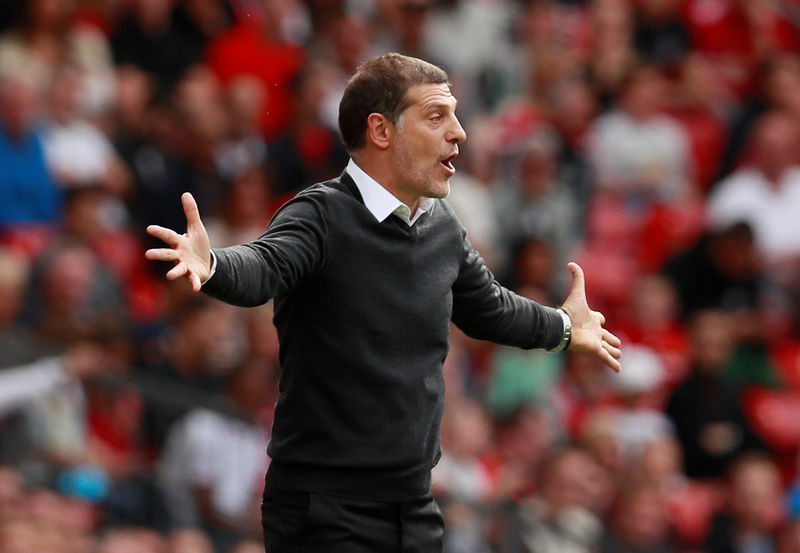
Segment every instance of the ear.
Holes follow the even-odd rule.
[[[387,117],[379,113],[371,113],[367,119],[367,141],[373,144],[381,150],[385,150],[389,148],[392,142],[395,126],[389,121]]]

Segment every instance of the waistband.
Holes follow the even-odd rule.
[[[326,493],[348,497],[386,501],[405,501],[417,498],[431,492],[431,470],[427,469],[409,474],[398,474],[384,469],[305,466],[289,464],[272,461],[267,471],[265,482],[266,488],[287,491],[305,491]]]

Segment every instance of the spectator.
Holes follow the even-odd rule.
[[[735,222],[729,226],[708,232],[689,249],[680,253],[665,266],[664,272],[674,284],[682,307],[682,318],[687,321],[696,312],[705,309],[719,309],[729,312],[750,311],[758,307],[762,279],[752,229],[747,222]]]
[[[662,384],[671,389],[686,377],[688,369],[688,342],[686,326],[679,318],[679,312],[681,305],[674,286],[669,280],[659,275],[641,275],[635,283],[621,331],[628,343],[644,345],[657,353],[664,370]]]
[[[57,244],[37,261],[34,267],[26,301],[21,318],[28,327],[51,340],[68,343],[81,339],[118,335],[126,330],[126,313],[119,283],[88,247],[78,242],[68,241]]]
[[[513,13],[509,4],[492,2],[485,0],[470,1],[462,0],[450,0],[433,5],[427,16],[423,33],[424,57],[434,63],[440,62],[452,77],[455,94],[461,99],[460,112],[469,115],[479,109],[485,109],[487,96],[479,94],[487,88],[481,84],[506,80],[510,69],[508,63],[512,57],[508,42]],[[467,36],[471,38],[467,41],[460,39]]]
[[[772,552],[776,551],[776,532],[781,520],[781,503],[780,476],[777,466],[769,457],[762,454],[746,454],[737,458],[730,468],[728,479],[728,505],[715,519],[709,536],[705,544],[705,550],[709,553],[723,553],[734,552],[741,553]]]
[[[390,3],[385,6],[386,13],[382,17],[384,25],[391,32],[383,33],[376,33],[376,52],[395,51],[407,55],[417,57],[423,56],[423,43],[425,24],[426,19],[432,4],[431,0],[402,0],[396,4]]]
[[[46,166],[41,134],[34,130],[34,121],[39,105],[38,90],[30,80],[19,74],[0,78],[0,165],[7,168],[0,175],[0,231],[19,225],[52,224],[58,220],[60,213],[60,196]]]
[[[240,172],[233,177],[225,203],[219,214],[218,218],[210,220],[206,226],[211,240],[215,247],[222,247],[250,241],[261,235],[275,207],[271,191],[271,184],[272,180],[267,171],[260,167],[253,167]]]
[[[168,86],[181,77],[186,70],[200,60],[207,39],[188,17],[179,17],[175,10],[176,4],[175,0],[135,0],[121,16],[113,35],[112,43],[115,63],[119,65],[132,65],[155,77],[158,81]],[[222,13],[219,17],[224,18],[226,14]]]
[[[678,67],[678,78],[668,112],[682,124],[688,134],[691,148],[692,159],[691,174],[701,190],[705,192],[711,188],[718,176],[726,142],[732,131],[729,119],[729,112],[736,109],[735,97],[731,91],[726,89],[720,75],[721,70],[709,56],[697,53],[688,53]]]
[[[797,259],[800,254],[800,233],[794,228],[798,225],[795,210],[800,203],[800,171],[797,153],[800,149],[800,131],[795,120],[781,112],[769,112],[759,119],[751,139],[752,164],[736,171],[717,185],[709,200],[709,222],[713,229],[721,229],[740,221],[745,221],[752,227],[758,251],[763,254],[771,272],[784,280],[797,264]]]
[[[259,110],[265,91],[261,83],[252,76],[243,76],[232,81],[225,92],[224,97],[229,121],[227,138],[220,144],[215,155],[217,171],[223,179],[230,179],[261,166],[267,159],[267,146],[258,128]]]
[[[79,380],[99,373],[107,362],[101,348],[96,345],[86,343],[75,346],[59,357],[47,357],[31,364],[5,368],[0,373],[0,416],[24,406],[48,394]]]
[[[546,399],[547,403],[552,407],[566,434],[573,439],[581,435],[593,411],[598,408],[606,407],[612,404],[614,399],[613,391],[605,374],[597,370],[597,366],[588,357],[580,355],[569,355],[565,361],[563,373],[549,393]]]
[[[284,31],[288,26],[284,17],[292,17],[281,13],[281,4],[262,0],[260,11],[257,6],[252,10],[263,17],[246,17],[244,12],[235,24],[211,40],[205,52],[205,58],[208,65],[225,86],[242,75],[251,75],[257,78],[269,93],[264,95],[260,110],[260,127],[268,141],[273,140],[286,130],[291,121],[294,101],[291,91],[291,83],[300,71],[305,50],[287,38]]]
[[[723,68],[726,82],[740,95],[746,94],[751,83],[749,79],[755,66],[763,59],[773,56],[781,51],[796,51],[798,34],[776,5],[763,1],[750,2],[739,0],[718,0],[714,6],[714,10],[706,10],[701,3],[690,3],[686,5],[684,16],[692,38],[693,49],[713,56],[713,60]]]
[[[230,131],[229,113],[225,104],[224,90],[213,72],[203,65],[196,65],[186,71],[181,79],[175,85],[172,95],[175,112],[182,135],[178,137],[177,150],[183,161],[187,164],[185,168],[194,183],[201,205],[209,206],[212,213],[216,213],[223,193],[222,177],[219,173],[218,156],[225,144]]]
[[[681,19],[680,14],[680,0],[646,0],[641,2],[638,10],[634,42],[637,50],[648,58],[648,60],[661,66],[674,67],[689,50],[691,45],[688,30]]]
[[[798,102],[798,91],[800,91],[800,58],[790,52],[765,58],[757,68],[755,81],[759,85],[752,97],[739,106],[734,102],[729,108],[732,112],[730,127],[723,156],[715,180],[724,179],[746,159],[748,143],[751,139],[755,124],[762,115],[771,110],[776,110],[788,113],[796,120],[800,114],[800,102]],[[722,78],[722,71],[718,68],[715,72]]]
[[[599,111],[598,97],[586,79],[573,76],[569,76],[556,82],[550,87],[548,97],[548,110],[550,122],[559,134],[561,145],[559,157],[559,178],[572,193],[578,206],[579,217],[580,221],[576,222],[579,236],[585,237],[585,224],[581,222],[585,217],[595,185],[594,169],[591,164],[584,147],[586,138]]]
[[[42,339],[20,325],[17,321],[22,307],[30,270],[28,262],[21,256],[13,254],[8,250],[0,248],[0,368],[23,364],[31,362],[45,354],[51,353],[52,348],[48,348]]]
[[[678,123],[660,111],[665,105],[666,84],[663,77],[652,67],[642,66],[633,70],[622,84],[619,100],[614,109],[596,120],[590,142],[590,153],[592,161],[597,170],[597,184],[599,189],[648,204],[657,200],[668,201],[678,199],[693,188],[689,178],[689,146],[687,136]]]
[[[265,430],[255,425],[255,418],[271,381],[266,377],[264,365],[245,365],[230,376],[227,397],[233,410],[231,416],[204,409],[194,409],[175,424],[168,435],[158,470],[159,484],[164,492],[172,528],[200,526],[209,531],[217,544],[229,544],[239,532],[256,530],[260,522],[257,507],[263,484],[262,477],[268,463],[266,455],[267,436]]]
[[[623,0],[593,0],[590,5],[590,14],[592,33],[589,58],[587,68],[595,90],[603,106],[607,108],[624,89],[624,81],[636,67],[637,55],[634,46],[634,22],[632,4]]]
[[[500,503],[511,501],[520,501],[535,492],[542,463],[553,448],[558,438],[558,431],[553,414],[542,408],[530,405],[522,405],[509,414],[496,417],[495,424],[495,449],[484,456],[483,461],[492,480],[492,496]]]
[[[488,476],[478,460],[490,445],[489,438],[489,422],[479,403],[464,398],[443,421],[442,432],[443,447],[442,458],[433,472],[433,484],[438,496],[471,503],[477,503],[489,497],[490,491]]]
[[[448,201],[467,230],[474,248],[480,252],[490,270],[497,272],[502,271],[505,253],[500,246],[500,232],[495,205],[496,201],[490,182],[485,182],[464,170],[453,177],[451,191],[448,197]],[[474,165],[479,162],[473,157],[467,157],[466,162]]]
[[[678,551],[669,542],[669,522],[667,510],[659,490],[653,487],[639,486],[622,492],[613,514],[611,527],[604,538],[600,551],[604,553],[674,553]]]
[[[100,186],[120,195],[125,193],[130,183],[129,173],[117,155],[109,139],[93,125],[79,116],[79,96],[83,88],[83,76],[76,67],[60,66],[54,73],[47,100],[48,110],[44,134],[44,147],[49,170],[62,187],[69,188],[89,186]]]
[[[670,437],[673,433],[672,424],[661,409],[661,402],[659,396],[660,387],[664,378],[663,364],[655,352],[644,346],[629,345],[623,355],[626,370],[623,377],[612,379],[620,397],[620,407],[611,411],[612,422],[610,426],[614,429],[622,463],[626,466],[639,457],[650,443]]]
[[[134,176],[134,189],[129,200],[133,222],[140,228],[146,219],[163,225],[172,224],[185,224],[178,206],[167,199],[184,190],[197,191],[198,187],[188,162],[183,156],[182,147],[183,131],[178,113],[170,96],[160,96],[150,101],[142,113],[137,105],[129,106],[132,112],[124,117],[141,117],[140,126],[128,126],[126,130],[134,134],[127,137],[119,137],[120,142],[127,141],[119,147],[122,155],[131,168]],[[134,89],[141,89],[131,95],[147,94],[147,80],[140,74],[126,70],[125,82],[129,78],[140,82],[130,85]],[[145,102],[143,98],[130,103]]]
[[[274,194],[284,200],[315,182],[324,181],[339,175],[348,161],[347,154],[338,137],[335,124],[326,117],[325,109],[328,95],[334,93],[336,104],[344,89],[344,82],[339,82],[336,73],[322,61],[318,66],[313,65],[296,76],[293,87],[295,111],[294,120],[274,142],[271,147],[271,159],[275,169]]]
[[[238,364],[244,361],[246,353],[243,322],[235,311],[225,306],[200,298],[185,304],[177,312],[167,347],[158,352],[149,352],[152,356],[145,367],[148,382],[162,390],[180,391],[191,399],[189,406],[196,403],[207,404],[215,394],[222,390],[227,376]],[[171,401],[153,398],[145,404],[144,423],[146,445],[155,452],[160,452],[173,423],[187,412],[187,403]]]
[[[500,551],[504,553],[546,553],[551,552],[570,553],[589,552],[597,549],[603,530],[603,524],[594,511],[597,500],[598,483],[602,476],[602,469],[586,452],[575,448],[566,448],[553,454],[542,469],[540,495],[528,502],[522,504],[517,508],[515,524],[511,526]]]
[[[0,35],[0,77],[18,76],[23,73],[41,90],[48,86],[57,68],[65,64],[74,64],[85,76],[80,96],[81,112],[97,115],[107,109],[113,96],[113,74],[111,53],[105,36],[94,26],[79,23],[75,15],[77,4],[75,0],[32,0],[23,3],[23,16],[19,25]]]
[[[559,178],[558,167],[559,144],[557,135],[549,129],[542,129],[522,144],[519,154],[518,174],[513,175],[497,195],[496,205],[499,226],[506,245],[518,243],[526,239],[535,238],[545,242],[552,248],[554,267],[562,267],[573,251],[577,242],[582,237],[578,234],[581,226],[578,222],[580,213],[572,192]]]
[[[442,458],[432,472],[433,490],[450,530],[445,540],[444,551],[455,553],[477,553],[488,552],[488,545],[481,531],[483,515],[480,506],[488,501],[491,494],[491,487],[488,473],[480,458],[490,445],[490,427],[488,419],[482,408],[477,402],[464,398],[458,404],[452,405],[443,421],[442,432]]]
[[[719,311],[704,311],[696,314],[692,322],[690,331],[691,347],[691,375],[670,394],[666,409],[666,413],[672,421],[683,450],[686,474],[693,478],[719,478],[723,476],[728,464],[739,454],[749,449],[763,449],[763,444],[750,427],[741,408],[737,396],[722,378],[721,372],[733,351],[734,343],[734,331],[730,317]]]

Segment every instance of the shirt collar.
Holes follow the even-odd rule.
[[[394,214],[410,226],[416,222],[423,213],[431,212],[435,203],[434,199],[425,197],[420,198],[414,217],[410,217],[410,208],[397,198],[365,172],[351,158],[346,168],[346,172],[351,176],[357,187],[367,208],[379,222],[384,222],[390,215]]]

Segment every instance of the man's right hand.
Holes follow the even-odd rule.
[[[192,195],[187,192],[182,195],[181,199],[187,221],[187,228],[186,233],[181,235],[170,229],[156,225],[147,226],[147,232],[153,236],[162,240],[171,248],[159,248],[147,250],[145,255],[148,260],[172,261],[176,264],[166,275],[167,279],[172,280],[185,276],[190,282],[194,291],[200,291],[201,286],[210,276],[211,264],[210,245],[208,235],[200,218],[198,207]]]

